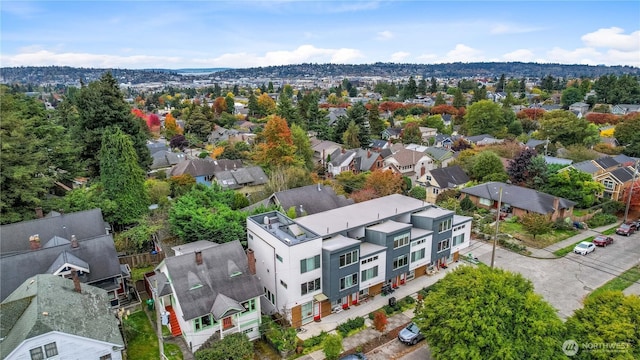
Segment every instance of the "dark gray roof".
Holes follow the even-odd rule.
[[[488,134],[483,134],[479,135],[471,136],[465,138],[465,140],[471,143],[475,143],[474,144],[484,140],[494,140],[496,139],[492,136]]]
[[[534,148],[547,142],[547,140],[541,140],[533,139],[529,139],[525,145],[525,146],[530,148]]]
[[[612,176],[619,180],[622,184],[628,181],[632,181],[634,177],[634,169],[630,167],[620,167],[609,172]]]
[[[381,149],[385,147],[387,144],[388,143],[387,140],[377,139],[373,139],[371,142],[371,147],[373,148],[377,148]]]
[[[112,235],[103,235],[97,237],[78,241],[79,246],[75,249],[68,244],[4,256],[0,262],[0,299],[4,299],[22,283],[28,278],[40,274],[46,274],[59,269],[64,262],[82,267],[89,266],[89,272],[79,277],[83,283],[93,284],[120,276],[121,272],[120,266],[113,240]]]
[[[246,168],[239,168],[232,170],[215,172],[214,175],[217,181],[222,187],[230,189],[236,189],[245,186],[253,186],[265,184],[268,180],[266,175],[260,166],[253,166]]]
[[[541,214],[548,214],[554,211],[553,207],[555,196],[515,185],[497,182],[489,182],[484,184],[462,189],[461,192],[483,198],[498,201],[500,188],[502,188],[502,202],[511,206],[522,209]],[[559,203],[559,208],[563,208],[568,209],[577,203],[564,198],[558,197]]]
[[[633,165],[638,159],[631,157],[628,156],[623,154],[620,154],[615,156],[612,158],[620,164],[625,165]]]
[[[165,262],[174,291],[182,310],[184,320],[188,321],[209,313],[218,314],[226,314],[230,311],[235,312],[235,307],[229,305],[228,301],[218,300],[220,293],[238,304],[262,295],[264,292],[257,276],[250,274],[246,255],[239,241],[237,240],[201,250],[202,264],[197,266],[194,253],[165,258]],[[225,305],[229,308],[222,309]]]
[[[153,162],[149,169],[157,169],[169,167],[177,164],[182,161],[186,160],[186,154],[181,152],[163,151],[159,151],[153,154],[152,153]]]
[[[577,170],[593,175],[594,174],[598,171],[603,170],[598,165],[591,160],[587,160],[582,162],[572,164],[571,166]]]
[[[150,153],[152,156],[156,153],[161,151],[165,151],[169,150],[168,146],[166,142],[167,141],[159,141],[157,142],[147,143],[147,148],[149,149]]]
[[[354,165],[356,170],[363,171],[369,171],[375,165],[376,159],[377,161],[381,153],[371,150],[357,149],[356,154],[354,160]]]
[[[618,166],[619,164],[613,157],[609,156],[605,156],[594,160],[596,163],[604,169],[610,169],[610,168]]]
[[[187,174],[196,177],[211,175],[219,171],[225,171],[243,167],[241,160],[236,160],[222,159],[216,160],[208,158],[204,159],[197,158],[195,159],[189,159],[178,163],[171,169],[170,176],[177,176]]]
[[[332,187],[328,185],[315,184],[287,190],[275,193],[269,198],[271,204],[279,204],[285,212],[292,208],[296,208],[296,216],[310,215],[345,206],[353,204],[353,200],[349,199],[342,195],[337,195]]]
[[[37,275],[27,279],[8,297],[0,305],[0,338],[3,338],[0,350],[0,358],[4,358],[25,340],[55,331],[107,343],[112,346],[125,347],[118,325],[118,321],[111,311],[109,298],[106,291],[92,286],[83,285],[81,293],[75,292],[73,280],[51,275]]]
[[[356,150],[344,150],[344,152],[338,150],[331,155],[331,159],[330,163],[335,166],[338,166],[348,159],[350,157],[354,155],[355,151]]]
[[[56,216],[49,216],[39,219],[4,225],[0,226],[0,256],[4,256],[12,253],[30,251],[29,237],[33,235],[38,234],[43,245],[56,236],[66,239],[71,239],[71,235],[75,235],[78,240],[81,240],[107,234],[109,225],[104,221],[100,208],[85,211],[63,214]]]
[[[445,187],[453,187],[461,185],[466,183],[470,181],[469,177],[463,170],[459,165],[452,166],[436,169],[431,170],[430,173],[432,177],[440,186]]]

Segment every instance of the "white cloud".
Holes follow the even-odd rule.
[[[389,40],[393,38],[394,36],[394,34],[390,31],[387,30],[387,31],[378,32],[377,35],[376,40],[383,41]]]
[[[512,61],[529,62],[533,61],[534,56],[533,52],[527,49],[520,49],[507,53],[502,56],[503,61]]]
[[[471,62],[484,61],[484,57],[482,55],[482,51],[475,49],[463,44],[457,44],[455,48],[451,51],[447,52],[445,58],[437,62]]]
[[[602,58],[602,53],[598,52],[596,49],[587,47],[585,48],[578,48],[574,50],[568,50],[556,47],[553,48],[553,49],[547,52],[547,61],[552,63],[577,64],[598,64],[598,59]]]
[[[323,48],[318,48],[312,45],[303,45],[293,50],[270,51],[260,55],[245,52],[224,54],[214,57],[187,58],[172,56],[123,55],[111,55],[84,53],[58,52],[36,48],[30,49],[23,49],[21,53],[14,55],[0,55],[0,62],[5,66],[47,66],[51,65],[104,68],[152,68],[163,67],[167,68],[184,67],[232,67],[236,68],[305,63],[305,62],[328,63],[355,63],[365,57],[358,49],[344,48],[335,49]]]
[[[587,47],[604,48],[609,48],[624,51],[636,51],[640,50],[640,31],[636,31],[630,34],[625,34],[623,29],[616,27],[609,28],[602,28],[590,33],[584,34],[581,39]],[[640,54],[636,53],[636,56],[640,57]]]
[[[396,52],[391,55],[391,57],[390,61],[393,62],[397,63],[401,63],[411,54],[408,52],[404,52],[400,51],[402,52]]]

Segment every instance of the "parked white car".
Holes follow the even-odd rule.
[[[596,245],[591,242],[583,241],[575,246],[573,252],[582,255],[586,255],[591,252],[595,251]]]

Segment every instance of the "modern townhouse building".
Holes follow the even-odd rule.
[[[456,215],[452,212],[415,198],[395,194],[302,217],[293,220],[277,211],[252,216],[247,219],[248,247],[255,257],[256,274],[260,279],[265,295],[261,300],[263,312],[271,314],[277,312],[286,315],[295,327],[320,319],[382,292],[383,287],[398,287],[452,261],[457,261],[459,251],[469,245],[471,218]]]

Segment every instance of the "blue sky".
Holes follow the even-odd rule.
[[[486,61],[513,61],[579,64],[629,65],[640,67],[640,1],[539,1],[535,2],[509,1],[257,1],[6,1],[0,2],[0,66],[37,66],[58,65],[105,68],[188,68],[231,67],[235,68],[304,63],[339,63],[362,64],[377,62],[417,63],[421,64]]]

